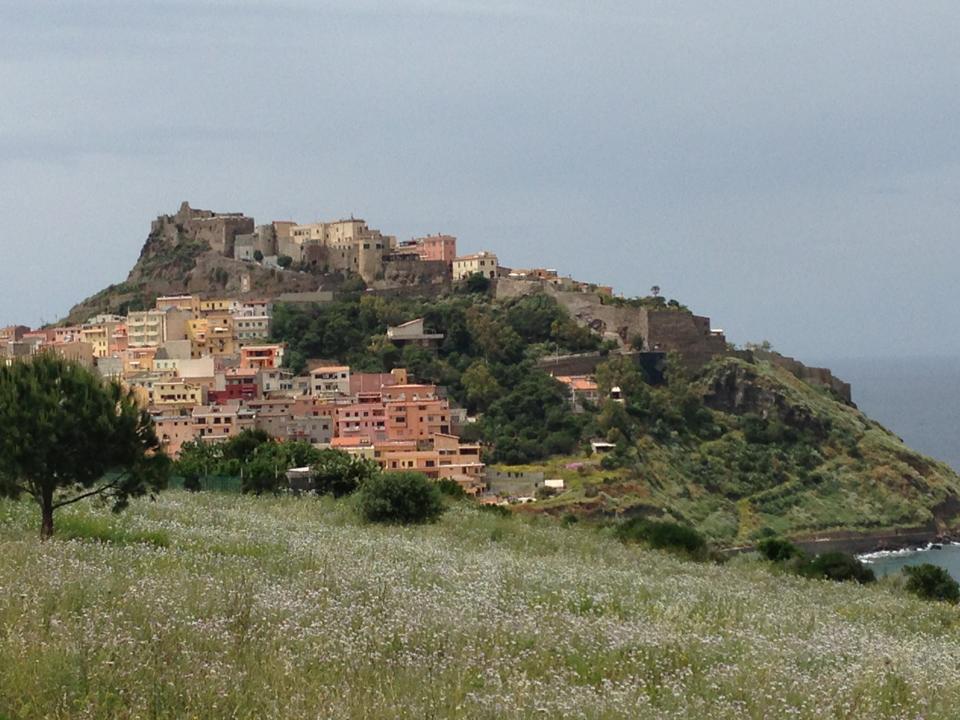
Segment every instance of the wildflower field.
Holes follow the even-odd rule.
[[[619,543],[600,530],[486,514],[466,504],[454,506],[436,525],[408,528],[362,525],[345,501],[311,498],[270,499],[170,491],[155,502],[137,501],[121,516],[93,506],[67,508],[58,515],[58,538],[40,543],[35,508],[28,504],[0,500],[0,718],[541,718],[958,718],[960,712],[960,613],[956,607],[913,599],[890,583],[869,587],[799,579],[743,557],[723,566],[693,563]]]

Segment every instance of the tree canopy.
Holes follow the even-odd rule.
[[[138,403],[132,392],[124,389],[117,383],[105,383],[93,371],[48,352],[28,360],[18,361],[7,367],[0,367],[0,493],[14,497],[28,493],[41,508],[41,536],[48,537],[54,533],[54,510],[86,498],[98,496],[109,500],[117,512],[127,506],[129,498],[159,491],[165,486],[171,463],[162,450],[150,416]]]

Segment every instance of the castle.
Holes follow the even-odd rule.
[[[262,260],[266,266],[275,265],[280,257],[289,257],[292,265],[324,272],[356,273],[369,283],[383,276],[392,262],[401,267],[413,260],[424,265],[436,265],[436,269],[449,271],[456,256],[456,238],[447,234],[414,239],[398,244],[395,236],[385,235],[358,218],[302,224],[291,221],[278,221],[256,226],[253,219],[240,213],[221,213],[193,208],[184,201],[175,215],[159,215],[150,228],[153,235],[169,234],[174,230],[179,242],[187,241],[206,244],[216,253],[225,257],[246,261]]]

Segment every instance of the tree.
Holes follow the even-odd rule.
[[[784,562],[793,558],[801,555],[800,549],[795,545],[789,541],[778,537],[770,537],[762,540],[758,543],[757,548],[759,552],[763,557],[772,562]]]
[[[101,497],[111,500],[115,512],[125,508],[130,498],[158,491],[166,486],[171,462],[162,449],[149,414],[139,406],[132,391],[125,390],[117,383],[105,383],[92,371],[50,353],[0,368],[0,494],[13,497],[28,493],[41,508],[41,536],[46,539],[54,534],[54,510],[90,497]]]
[[[199,440],[185,442],[182,446],[178,458],[174,465],[174,474],[183,478],[185,489],[195,492],[201,489],[200,479],[212,474],[222,460],[222,445],[216,445]]]
[[[259,263],[263,261],[264,257],[263,252],[258,249],[254,251],[253,256],[254,260]]]
[[[650,289],[650,294],[654,297],[658,297],[660,294],[661,290],[660,286],[656,285],[653,285]]]
[[[228,439],[221,447],[221,455],[224,461],[236,460],[242,463],[247,462],[262,445],[272,442],[270,435],[261,429],[245,429],[236,435]]]
[[[293,262],[293,257],[286,255],[279,255],[276,262],[278,266],[285,269],[290,267]]]
[[[318,458],[312,467],[316,492],[321,495],[330,494],[336,497],[342,497],[352,493],[368,480],[379,472],[379,467],[375,461],[365,458],[352,456],[342,451],[331,449],[321,450]]]
[[[960,599],[960,584],[943,568],[927,563],[916,566],[908,566],[903,568],[903,573],[907,576],[906,589],[924,599],[945,601],[956,604]]]
[[[467,276],[464,283],[466,290],[471,293],[485,293],[489,290],[490,284],[490,280],[481,273],[477,272]]]
[[[876,581],[875,575],[873,571],[854,556],[840,552],[827,552],[801,562],[797,568],[799,574],[806,577],[820,579],[827,579],[840,582],[854,580],[862,585]]]
[[[370,522],[377,522],[407,524],[416,524],[435,521],[444,511],[445,507],[440,489],[422,473],[412,472],[393,472],[374,475],[362,484],[359,490],[358,508],[362,516]]]
[[[461,377],[461,382],[465,391],[467,400],[471,408],[483,411],[495,400],[502,395],[503,391],[486,362],[479,360],[469,366],[463,373]]]
[[[643,372],[630,356],[616,355],[596,367],[596,378],[600,395],[608,398],[613,387],[619,387],[624,398],[631,402],[643,399],[650,393]]]

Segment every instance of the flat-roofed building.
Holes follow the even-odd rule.
[[[497,256],[491,252],[483,251],[478,253],[463,256],[455,258],[452,263],[452,275],[454,280],[463,280],[474,274],[479,274],[488,279],[497,278],[499,266]]]
[[[184,340],[187,338],[188,322],[191,318],[191,311],[174,309],[155,310],[132,311],[128,314],[126,323],[128,342],[128,347],[160,346],[168,341]]]
[[[193,409],[193,418],[197,437],[205,442],[217,442],[226,440],[238,434],[246,429],[253,429],[255,425],[255,414],[250,410],[235,403],[225,405],[209,406],[200,406]]]
[[[278,368],[282,365],[284,350],[283,344],[271,344],[269,345],[249,345],[240,349],[240,367],[258,370],[263,369]]]
[[[203,386],[189,383],[182,380],[154,382],[152,389],[151,404],[156,407],[192,407],[202,405],[206,402],[206,392]]]
[[[318,397],[331,397],[350,394],[350,368],[346,366],[322,366],[310,370],[311,383],[310,387],[311,395]]]

